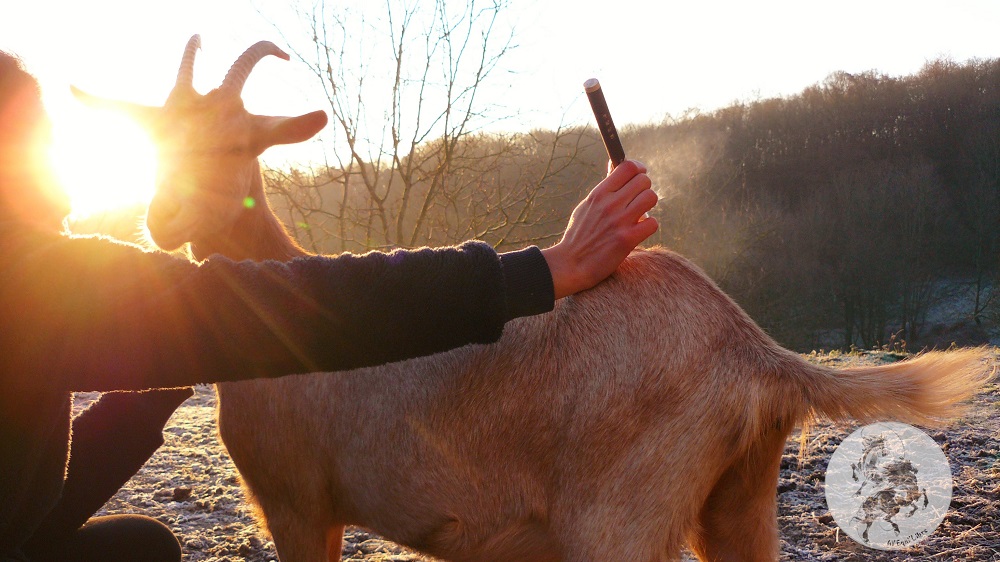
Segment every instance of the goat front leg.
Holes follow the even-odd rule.
[[[315,522],[305,522],[299,519],[272,519],[268,518],[268,526],[273,538],[280,562],[339,562],[342,557],[342,546],[344,526],[340,525],[327,527],[317,526]]]
[[[338,562],[342,559],[343,543],[343,539],[345,527],[341,525],[329,528],[327,532],[327,558],[328,562]]]

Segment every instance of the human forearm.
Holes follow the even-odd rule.
[[[76,239],[34,244],[32,252],[22,251],[16,269],[3,271],[8,281],[0,294],[4,346],[15,351],[0,358],[12,385],[45,386],[75,390],[139,389],[369,366],[497,339],[508,316],[501,261],[493,250],[480,242],[456,248],[294,260],[289,263],[234,262],[215,257],[202,266],[101,241]]]
[[[259,376],[282,370],[294,372],[351,369],[435,353],[466,344],[491,342],[498,339],[507,316],[500,262],[490,247],[477,243],[454,248],[342,256],[335,259],[307,258],[284,264],[233,263],[213,258],[206,266],[214,278],[227,279],[240,290],[236,300],[224,290],[217,292],[230,301],[227,309],[231,313],[218,321],[228,325],[226,342],[258,342],[258,348],[237,353],[236,361],[247,370],[263,369]],[[254,303],[267,302],[267,314],[252,310]],[[265,329],[244,319],[263,316]],[[294,279],[301,282],[294,290],[286,288]]]

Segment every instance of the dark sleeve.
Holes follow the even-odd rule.
[[[554,287],[551,272],[543,255],[538,247],[532,246],[522,250],[500,254],[505,285],[508,319],[538,314],[550,311],[554,308]]]
[[[0,313],[4,327],[3,344],[14,351],[0,360],[6,374],[22,384],[58,386],[71,390],[140,389],[363,367],[434,353],[472,343],[488,343],[498,339],[506,319],[524,312],[519,288],[508,296],[501,259],[488,245],[473,242],[450,248],[294,259],[290,262],[235,262],[215,256],[200,266],[158,253],[145,253],[134,247],[94,238],[74,238],[51,242],[21,254],[0,279]],[[508,275],[538,266],[518,264],[516,257]]]

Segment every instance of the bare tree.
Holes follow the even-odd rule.
[[[320,171],[292,173],[272,170],[266,175],[269,193],[302,242],[319,251],[342,251],[454,242],[470,238],[483,239],[498,245],[541,241],[562,231],[567,213],[554,216],[550,199],[559,197],[566,186],[551,183],[577,159],[582,131],[561,127],[547,135],[487,133],[486,129],[504,118],[501,110],[484,102],[483,89],[513,47],[514,30],[501,17],[509,7],[507,0],[434,0],[410,2],[391,0],[380,6],[318,2],[296,11],[311,39],[306,47],[285,38],[295,56],[311,69],[326,95],[333,124],[324,139],[330,148]]]

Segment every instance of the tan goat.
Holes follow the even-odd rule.
[[[777,345],[695,265],[667,250],[635,251],[612,277],[594,289],[559,301],[553,313],[509,322],[500,342],[379,367],[333,374],[314,374],[218,385],[220,434],[267,523],[283,562],[324,562],[340,559],[343,526],[356,523],[428,554],[455,561],[644,561],[676,559],[685,543],[703,560],[777,560],[776,485],[783,448],[792,427],[812,414],[866,421],[889,419],[928,424],[952,417],[988,376],[982,349],[927,354],[899,364],[840,370],[814,365]],[[201,97],[190,86],[197,36],[188,45],[175,88],[163,108],[124,106],[149,125],[168,160],[161,163],[158,190],[148,214],[148,226],[155,242],[169,249],[189,240],[197,258],[217,251],[238,259],[286,259],[303,254],[265,203],[257,156],[269,145],[311,138],[327,120],[321,112],[285,120],[248,115],[239,98],[249,70],[266,54],[288,57],[270,43],[258,43],[240,57],[220,88]],[[241,204],[249,196],[259,203],[248,209]]]

